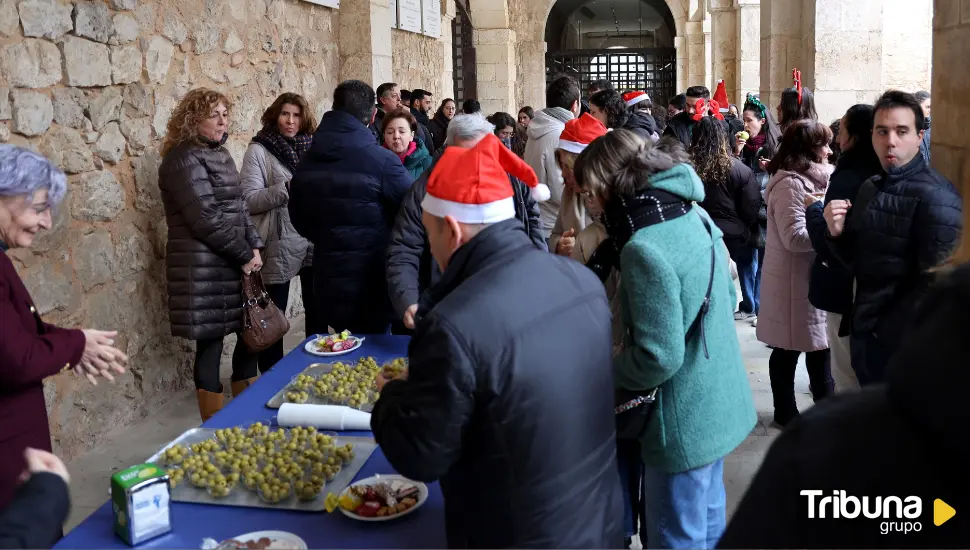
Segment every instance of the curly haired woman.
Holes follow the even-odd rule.
[[[222,408],[223,388],[220,381],[219,369],[224,337],[231,333],[240,333],[243,328],[243,306],[241,274],[259,270],[263,266],[258,250],[263,244],[252,222],[240,190],[240,178],[234,162],[224,145],[228,135],[230,100],[220,92],[200,88],[189,92],[172,113],[162,147],[163,160],[159,170],[159,184],[168,226],[167,265],[169,316],[173,335],[197,341],[194,374],[200,412],[204,422]],[[232,389],[235,396],[251,384],[257,375],[257,356],[250,353],[238,339],[232,358]]]
[[[705,197],[701,204],[724,234],[723,239],[732,260],[739,266],[749,266],[747,272],[751,276],[741,284],[743,298],[740,309],[735,315],[736,321],[757,316],[758,300],[754,292],[754,273],[753,264],[756,260],[756,242],[759,231],[758,215],[762,200],[759,184],[751,169],[729,152],[728,137],[722,124],[709,116],[699,121],[693,133],[690,151],[696,172],[704,183]]]

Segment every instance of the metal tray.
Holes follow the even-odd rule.
[[[329,373],[332,369],[333,363],[315,363],[310,365],[296,376],[307,374],[318,378],[321,374]],[[266,407],[273,409],[278,409],[286,402],[285,395],[289,387],[289,383],[282,388],[267,402]],[[312,394],[306,404],[317,404],[321,405],[330,404],[334,404],[330,400],[320,398]],[[367,412],[372,412],[372,405],[361,409]]]
[[[327,482],[320,495],[312,501],[302,501],[293,496],[277,504],[269,504],[261,500],[257,494],[239,486],[228,497],[217,499],[210,496],[205,490],[194,487],[185,480],[170,492],[172,501],[227,506],[293,510],[311,512],[325,511],[325,498],[328,493],[339,494],[349,485],[377,447],[376,443],[372,438],[343,436],[338,434],[336,440],[337,446],[352,443],[354,447],[354,458],[349,464],[345,465],[332,481]],[[146,461],[165,467],[164,462],[160,460],[162,453],[175,444],[191,445],[213,438],[217,430],[209,428],[195,428],[187,431],[163,447]]]
[[[333,363],[315,363],[310,365],[296,376],[306,374],[317,377],[332,370]],[[289,383],[274,395],[265,405],[271,409],[279,409],[285,402],[285,395],[289,387]],[[312,394],[306,404],[327,405],[342,405],[342,403],[337,403],[325,398],[321,398]],[[373,402],[361,407],[354,407],[357,409],[366,412],[372,412],[373,408]],[[408,364],[406,357],[405,364]]]

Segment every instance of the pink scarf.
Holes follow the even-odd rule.
[[[404,162],[406,158],[415,152],[417,148],[417,142],[412,141],[409,145],[405,153],[401,154],[394,153],[398,156],[402,163]],[[390,150],[390,149],[385,142],[384,147]]]

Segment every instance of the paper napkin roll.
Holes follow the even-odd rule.
[[[279,426],[288,427],[302,426],[328,430],[370,430],[371,414],[345,406],[327,405],[299,404],[284,403],[279,410],[277,419]]]

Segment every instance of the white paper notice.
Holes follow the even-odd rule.
[[[425,35],[437,38],[441,37],[441,15],[440,11],[441,7],[440,0],[423,0],[423,31]]]
[[[166,483],[158,483],[135,493],[132,504],[131,519],[132,536],[134,540],[143,540],[159,533],[168,531],[170,527],[169,501],[170,497],[169,489]]]
[[[391,13],[391,28],[398,28],[399,25],[398,20],[398,0],[389,0],[389,2]]]
[[[420,33],[422,32],[422,13],[421,0],[398,0],[399,28],[406,31]]]
[[[339,8],[339,4],[340,0],[304,0],[314,4],[332,8]]]

